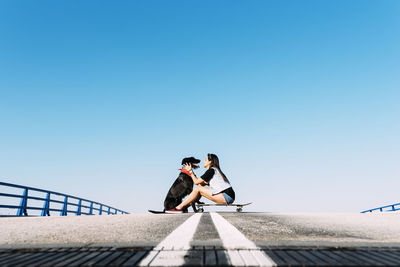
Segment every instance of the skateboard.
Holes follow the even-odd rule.
[[[196,206],[198,210],[198,212],[204,212],[204,207],[207,206],[236,206],[236,211],[238,212],[242,212],[243,208],[243,206],[246,206],[252,204],[252,202],[248,203],[240,204],[237,203],[227,204],[196,204]]]
[[[152,210],[147,210],[151,213],[156,214],[168,214],[164,211]],[[188,213],[187,210],[186,212],[182,212],[184,213]]]
[[[159,214],[165,213],[165,211],[160,211],[152,210],[148,210],[150,213]]]

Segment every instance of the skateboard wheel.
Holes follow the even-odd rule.
[[[242,208],[240,207],[239,207],[235,210],[238,212],[242,212]]]
[[[198,211],[198,212],[202,212],[200,213],[204,212],[204,209],[203,208],[199,208]]]

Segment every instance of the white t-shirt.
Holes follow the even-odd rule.
[[[230,183],[225,181],[222,176],[218,169],[213,167],[213,168],[208,169],[201,177],[202,179],[208,183],[211,189],[212,194],[214,195],[219,193],[231,187]]]

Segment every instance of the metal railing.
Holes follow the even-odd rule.
[[[387,212],[396,211],[400,210],[400,203],[395,203],[397,204],[393,204],[380,207],[363,211],[361,213],[373,212],[377,211],[382,212]]]
[[[20,199],[20,205],[4,205],[0,202],[0,208],[13,209],[17,209],[16,216],[28,216],[28,211],[31,210],[41,211],[41,216],[50,216],[50,212],[60,212],[60,216],[66,216],[70,213],[77,215],[95,215],[95,213],[99,215],[106,214],[129,214],[129,213],[112,207],[101,203],[65,194],[31,187],[2,182],[0,182],[0,197],[13,198]],[[2,187],[23,189],[22,195],[2,192]],[[29,206],[28,203],[30,199],[38,201],[43,201],[43,207]],[[39,197],[30,195],[30,192],[41,193],[46,194],[46,197]],[[62,204],[62,208],[51,208],[52,203]],[[61,200],[52,199],[52,196],[57,196],[65,199]],[[78,201],[76,203],[70,202],[72,200]],[[89,212],[84,212],[85,208],[89,210]],[[74,210],[68,209],[75,206]]]

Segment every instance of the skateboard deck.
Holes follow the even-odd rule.
[[[158,211],[152,210],[147,210],[151,213],[158,214],[166,213],[163,211]]]
[[[147,210],[151,213],[156,214],[168,214],[170,213],[166,213],[165,211],[149,210]],[[186,213],[188,212],[183,212]]]
[[[197,207],[199,212],[203,212],[205,206],[234,206],[238,207],[236,209],[237,212],[242,212],[243,208],[243,206],[246,206],[252,204],[252,202],[248,203],[241,203],[223,204],[196,204],[196,208]]]

